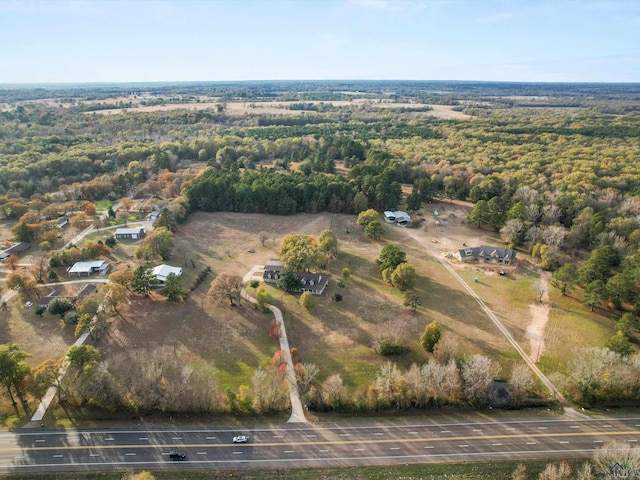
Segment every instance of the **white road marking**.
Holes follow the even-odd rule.
[[[208,453],[204,452],[198,452],[195,454],[200,455],[205,455]]]
[[[105,437],[104,440],[108,441],[112,441],[115,440],[114,437]]]
[[[628,442],[637,442],[637,440],[635,439],[632,439],[628,440]]]
[[[426,446],[423,448],[428,449],[432,449],[435,447],[433,446]]]
[[[449,430],[443,430],[439,433],[451,433],[451,431]]]
[[[355,449],[355,451],[364,451],[364,449],[362,448],[358,449]]]
[[[537,444],[537,442],[526,442],[527,445],[532,445]]]
[[[506,430],[509,430],[512,431],[516,429],[513,427],[507,427]]]
[[[374,435],[379,436],[384,434],[381,432],[377,432],[372,435]]]
[[[280,435],[274,435],[273,438],[281,438],[284,436]]]
[[[205,438],[209,440],[211,439],[215,439],[218,437],[212,436],[208,436]]]
[[[138,440],[148,440],[148,437],[138,437]]]
[[[418,432],[416,431],[411,431],[413,432],[408,432],[408,434],[418,434]]]
[[[90,455],[88,456],[93,457],[97,457],[100,455],[97,453],[90,453]]]
[[[241,454],[244,452],[238,451],[234,451],[233,454]]]
[[[13,458],[18,459],[24,459],[24,456],[16,456]]]
[[[493,446],[502,446],[502,443],[495,443],[493,444],[491,445]]]
[[[613,426],[609,424],[608,424],[603,425],[604,428],[609,428]]]
[[[471,431],[478,432],[482,432],[482,430],[480,429],[474,429]]]
[[[574,429],[581,428],[579,426],[570,426],[570,428]]]
[[[398,450],[401,448],[397,447],[390,447],[390,450]]]
[[[559,443],[564,444],[568,444],[571,442],[567,441],[561,441]]]
[[[174,440],[182,440],[182,437],[170,437]]]
[[[330,450],[326,449],[323,449],[325,450],[319,450],[319,452],[324,452],[322,453],[327,452]]]
[[[44,439],[36,439],[35,442],[46,442],[46,440]]]
[[[541,427],[539,427],[537,428],[541,430],[545,430],[549,427],[543,427],[545,426]]]
[[[601,440],[594,440],[593,443],[603,443],[603,441]]]
[[[64,456],[60,454],[57,455],[53,455],[53,458],[61,458]]]
[[[294,453],[294,451],[292,450],[286,450],[288,451],[284,451],[284,453]]]
[[[307,437],[315,437],[318,435],[314,434],[308,434]]]
[[[339,434],[339,436],[350,436],[350,434],[346,433],[341,433],[343,434]]]
[[[470,445],[466,444],[461,444],[458,446],[462,448],[463,447],[467,447]]]

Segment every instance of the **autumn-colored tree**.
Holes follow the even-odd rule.
[[[118,283],[111,283],[103,285],[99,288],[99,292],[103,295],[105,305],[109,307],[113,312],[118,313],[117,307],[121,304],[126,301],[128,296],[126,287]]]
[[[86,201],[81,204],[81,207],[83,211],[87,216],[92,217],[96,216],[97,212],[96,210],[96,206],[93,202]]]
[[[279,251],[280,258],[285,267],[295,271],[308,271],[316,268],[322,262],[322,255],[319,248],[318,243],[314,238],[308,235],[287,235],[283,240],[281,247]]]
[[[415,282],[416,272],[414,267],[406,263],[404,263],[397,266],[393,271],[390,277],[390,283],[396,288],[402,291],[408,290],[412,288]]]
[[[310,292],[303,292],[299,299],[298,303],[304,308],[307,310],[311,309],[315,304],[315,300],[313,294]]]
[[[120,202],[122,206],[127,212],[131,210],[135,202],[130,198],[129,197],[125,197],[121,199]]]
[[[378,220],[379,216],[377,212],[373,209],[369,209],[359,213],[356,223],[361,226],[366,226],[373,221]]]
[[[434,348],[440,339],[442,332],[441,328],[438,322],[433,321],[427,325],[421,337],[421,344],[426,351],[433,354]]]
[[[230,306],[234,306],[236,301],[240,304],[242,281],[242,277],[236,274],[227,272],[221,272],[212,282],[208,294],[218,305],[223,305],[229,302]]]
[[[131,285],[131,281],[133,276],[133,270],[126,266],[122,266],[115,271],[109,275],[110,282],[116,283],[121,285],[127,288]]]
[[[11,255],[10,255],[5,259],[4,263],[6,267],[13,271],[17,270],[17,269],[19,265],[19,259],[17,255],[13,254]]]

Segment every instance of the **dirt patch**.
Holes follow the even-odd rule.
[[[534,362],[539,362],[541,357],[545,351],[545,330],[549,319],[549,315],[551,310],[549,296],[549,280],[550,274],[547,272],[541,272],[539,281],[537,285],[541,292],[541,301],[530,305],[531,320],[526,331],[526,336],[529,340],[530,344],[530,355]]]

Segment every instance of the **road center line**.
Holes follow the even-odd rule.
[[[136,453],[126,453],[125,456],[136,456]]]
[[[208,453],[204,452],[198,452],[195,454],[200,455],[205,455]]]
[[[138,437],[138,440],[148,440],[148,437]]]
[[[398,450],[401,448],[397,447],[390,447],[390,450]]]

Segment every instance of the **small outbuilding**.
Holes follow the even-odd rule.
[[[114,235],[116,239],[124,240],[122,239],[134,239],[134,240],[143,238],[145,234],[145,231],[143,227],[137,227],[133,228],[117,228]]]

